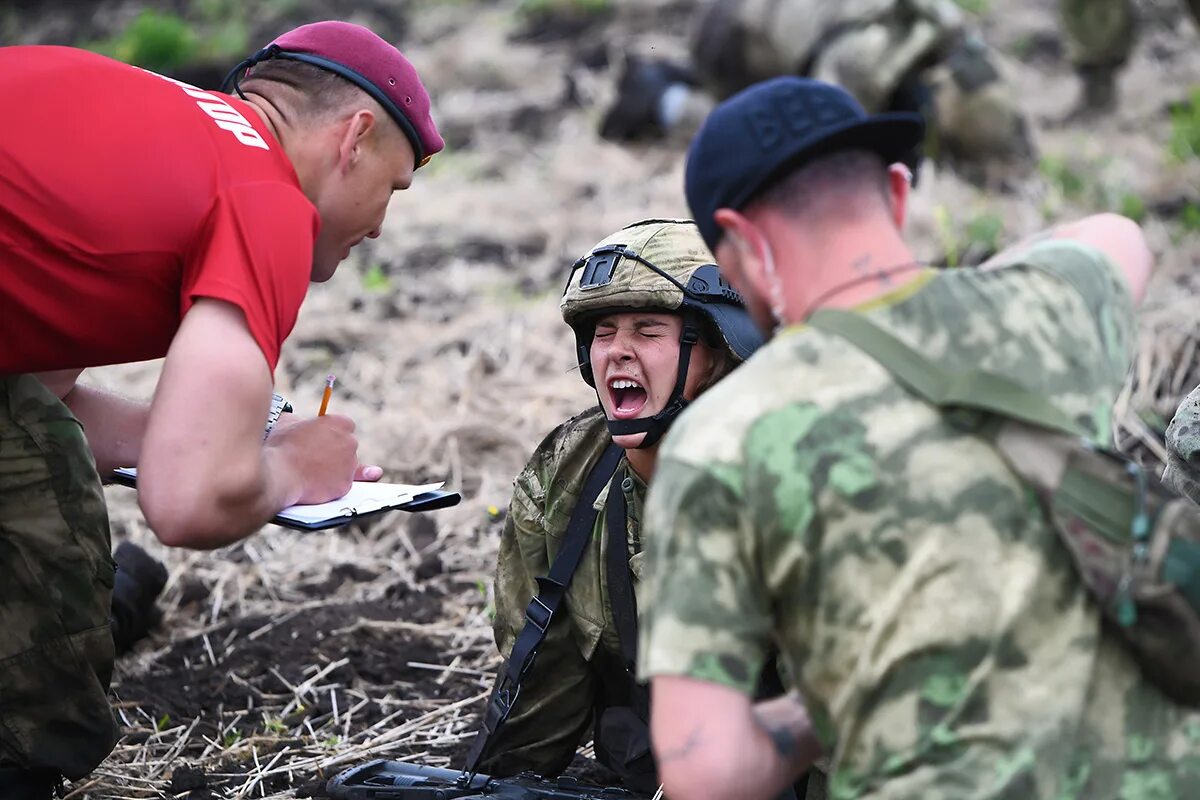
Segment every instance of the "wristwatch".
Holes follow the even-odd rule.
[[[264,431],[264,440],[268,437],[275,426],[279,418],[282,413],[290,413],[294,410],[289,402],[280,394],[274,392],[272,399],[270,408]]]

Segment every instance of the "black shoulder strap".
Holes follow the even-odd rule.
[[[611,443],[589,474],[569,522],[563,543],[547,575],[536,579],[538,592],[526,609],[525,624],[515,641],[505,668],[485,710],[482,727],[467,755],[466,771],[474,773],[485,755],[500,726],[507,718],[519,695],[521,682],[533,665],[539,648],[572,579],[590,539],[596,518],[595,501],[604,485],[614,473],[624,451]]]
[[[609,600],[621,647],[625,668],[631,679],[636,673],[637,645],[637,608],[629,564],[627,524],[627,505],[622,486],[623,477],[619,474],[614,474],[611,481],[605,509],[608,544],[606,556],[606,568]]]

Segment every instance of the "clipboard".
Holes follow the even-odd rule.
[[[461,495],[455,491],[438,488],[417,494],[405,502],[360,513],[350,509],[350,513],[325,518],[313,522],[289,518],[278,515],[269,520],[269,524],[301,531],[316,531],[329,529],[367,520],[377,515],[397,510],[412,512],[426,512],[456,506],[461,500]],[[112,483],[137,489],[136,468],[119,468],[108,475]]]

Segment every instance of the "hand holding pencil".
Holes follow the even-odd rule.
[[[291,419],[277,426],[265,445],[274,458],[282,458],[299,487],[299,495],[294,498],[289,497],[287,505],[298,503],[317,503],[341,497],[350,489],[351,481],[378,481],[384,472],[380,466],[362,464],[358,459],[358,445],[354,421],[347,416],[328,412],[335,380],[334,374],[326,377],[317,417],[305,419]]]
[[[331,397],[333,388],[336,378],[334,375],[330,374],[327,378],[319,411],[317,416],[325,416]]]

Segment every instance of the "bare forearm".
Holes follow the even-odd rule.
[[[249,535],[284,507],[298,502],[320,503],[340,497],[350,490],[357,465],[357,441],[352,420],[333,414],[277,428],[263,445],[263,429],[271,394],[271,367],[251,334],[240,309],[223,301],[199,298],[187,314],[169,349],[148,419],[139,462],[139,503],[153,531],[168,545],[201,548],[219,547]]]
[[[820,748],[801,700],[795,693],[751,706],[747,701],[740,708],[714,706],[709,713],[696,714],[681,725],[655,721],[654,734],[657,761],[666,796],[696,800],[770,800],[808,769],[820,754]]]
[[[1130,219],[1111,213],[1101,213],[1051,228],[1033,235],[1001,251],[981,267],[985,269],[1009,263],[1033,245],[1048,239],[1069,239],[1087,245],[1103,253],[1124,277],[1136,306],[1140,303],[1154,265],[1154,257],[1139,226]]]
[[[821,748],[802,698],[793,692],[786,695],[757,703],[752,708],[751,715],[760,732],[770,744],[778,758],[773,766],[778,767],[784,786],[810,767],[821,756]]]
[[[168,448],[154,448],[144,460],[139,479],[139,500],[151,526],[162,541],[168,545],[200,549],[212,549],[236,542],[262,527],[278,510],[295,502],[300,492],[299,480],[286,462],[270,449],[256,444],[252,436],[249,440],[225,441],[224,446],[201,454],[193,452],[190,458],[160,457]]]
[[[149,412],[149,404],[126,398],[114,393],[86,385],[76,384],[63,397],[64,402],[83,426],[86,437],[94,455],[100,476],[106,476],[117,466],[137,466]]]

